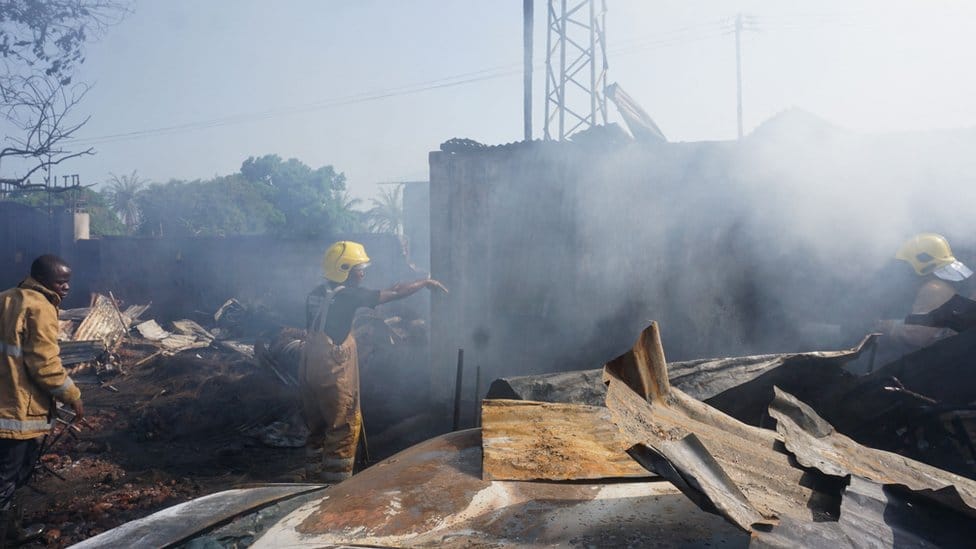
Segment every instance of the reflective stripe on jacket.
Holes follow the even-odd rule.
[[[59,354],[60,350],[57,339],[59,328],[57,307],[60,303],[60,297],[30,277],[16,287],[0,293],[0,438],[15,439],[29,439],[46,434],[50,430],[54,398],[70,404],[81,398],[80,392],[62,366]]]

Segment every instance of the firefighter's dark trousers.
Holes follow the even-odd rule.
[[[43,436],[26,440],[0,439],[0,512],[8,509],[16,489],[23,485],[29,479],[40,450]]]

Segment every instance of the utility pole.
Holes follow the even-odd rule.
[[[523,0],[523,32],[524,52],[523,59],[524,67],[523,82],[524,90],[523,105],[524,127],[524,137],[525,141],[532,141],[532,91],[533,69],[532,63],[533,57],[533,34],[534,16],[533,12],[534,4],[534,0]]]
[[[737,117],[738,137],[741,141],[743,135],[742,92],[741,77],[741,65],[740,36],[743,28],[741,12],[736,16],[735,23],[736,68],[737,100]]]

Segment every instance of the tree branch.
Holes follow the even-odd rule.
[[[68,117],[87,92],[89,87],[82,85],[75,85],[69,88],[56,78],[36,76],[26,77],[7,77],[2,96],[4,101],[0,109],[8,122],[22,132],[23,137],[6,137],[10,145],[0,149],[0,163],[6,159],[17,159],[31,166],[20,176],[0,179],[6,186],[21,189],[38,187],[29,182],[30,177],[41,170],[46,170],[69,159],[94,154],[94,149],[90,147],[80,151],[71,151],[64,145],[89,121],[89,116],[76,123],[67,122]]]

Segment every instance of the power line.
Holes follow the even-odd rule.
[[[523,71],[522,63],[492,67],[427,81],[369,92],[365,92],[318,101],[304,105],[239,114],[180,124],[78,139],[71,141],[78,145],[97,145],[213,128],[310,112],[348,105],[422,93],[428,91],[465,85],[517,75]],[[685,43],[706,40],[729,34],[729,19],[718,19],[657,33],[651,38],[632,38],[619,43],[623,46],[607,50],[608,54],[623,55]],[[539,69],[545,68],[543,64],[538,64],[533,67]]]
[[[460,75],[419,84],[352,95],[289,108],[263,111],[254,113],[246,113],[202,121],[88,138],[81,138],[74,141],[75,143],[89,145],[176,133],[189,130],[206,129],[234,124],[266,119],[364,102],[398,96],[409,95],[431,90],[451,87],[518,74],[521,69],[508,69],[478,76],[456,80]],[[488,72],[493,69],[489,69],[466,74],[479,74]]]

